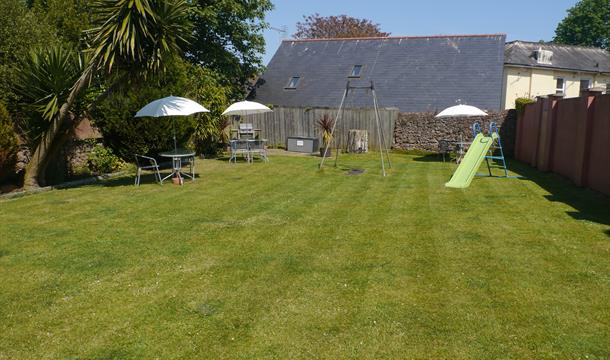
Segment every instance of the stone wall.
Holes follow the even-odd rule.
[[[89,154],[95,145],[98,143],[99,139],[94,139],[80,140],[73,138],[66,141],[63,147],[49,162],[47,166],[45,176],[47,185],[55,185],[80,177],[90,175],[87,164]]]
[[[84,170],[88,168],[88,159],[89,155],[98,142],[99,141],[91,139],[85,140],[81,140],[73,139],[67,143],[64,149],[64,154],[66,161],[66,176],[68,179],[77,176],[83,175]]]
[[[393,147],[396,149],[438,151],[438,140],[447,140],[452,143],[460,141],[460,137],[464,141],[472,141],[471,125],[475,122],[479,122],[486,133],[490,122],[497,122],[505,154],[512,156],[514,149],[516,130],[516,112],[511,110],[493,113],[491,111],[487,117],[467,117],[435,118],[436,113],[400,113],[395,127]]]

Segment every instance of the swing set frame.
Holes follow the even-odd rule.
[[[319,167],[319,169],[322,169],[327,158],[328,150],[334,142],[336,146],[334,167],[337,167],[338,159],[340,150],[334,135],[337,125],[343,118],[346,100],[350,94],[358,90],[369,90],[372,95],[372,99],[374,108],[375,120],[378,142],[380,146],[380,157],[382,173],[384,177],[387,175],[386,170],[386,160],[388,169],[392,167],[389,155],[389,151],[384,134],[381,128],[379,110],[379,104],[375,88],[374,82],[370,80],[370,85],[362,86],[358,86],[352,85],[350,81],[347,81],[339,107],[333,123],[333,125],[330,136],[331,136],[331,140],[326,144]]]

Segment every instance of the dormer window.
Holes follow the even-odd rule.
[[[540,48],[534,52],[535,57],[538,64],[551,65],[552,63],[553,52],[548,50],[544,50]]]
[[[361,75],[363,67],[363,65],[354,65],[350,74],[349,77],[354,78],[359,78]]]
[[[286,85],[285,89],[296,89],[300,81],[300,77],[298,76],[294,76],[290,78],[287,85]]]

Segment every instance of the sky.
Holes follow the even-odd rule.
[[[279,29],[286,27],[288,31],[287,38],[291,38],[296,31],[296,23],[303,20],[303,15],[318,13],[323,16],[338,15],[347,15],[360,18],[366,18],[380,25],[382,31],[389,32],[394,36],[442,35],[465,34],[488,34],[503,33],[507,34],[507,41],[516,40],[538,41],[540,40],[552,40],[557,23],[567,15],[567,10],[576,4],[578,0],[514,0],[508,1],[486,0],[429,0],[425,1],[393,0],[272,0],[276,8],[267,15],[266,21],[272,26]],[[264,64],[268,64],[281,42],[283,36],[278,32],[269,28],[264,34],[266,41],[266,51],[263,57]]]

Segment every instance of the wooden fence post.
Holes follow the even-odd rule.
[[[541,171],[550,171],[553,155],[554,133],[557,111],[556,113],[557,105],[557,101],[562,98],[562,96],[554,95],[548,95],[546,99],[543,99],[543,106],[539,126],[539,140],[536,160],[537,168]]]
[[[601,95],[602,91],[590,90],[582,93],[587,111],[584,124],[582,124],[582,133],[583,133],[581,146],[577,147],[578,157],[575,183],[579,186],[587,187],[588,185],[589,160],[591,152],[591,145],[592,133],[595,109],[595,100],[597,95]]]

